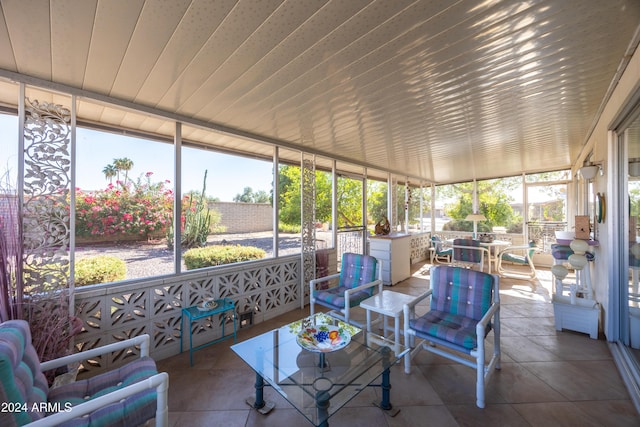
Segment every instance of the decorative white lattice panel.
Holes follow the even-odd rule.
[[[77,350],[85,350],[147,332],[152,336],[151,351],[152,358],[160,359],[178,354],[180,350],[180,332],[187,322],[181,322],[181,308],[195,305],[204,298],[229,298],[236,303],[236,313],[252,311],[254,324],[298,308],[300,303],[300,273],[301,257],[297,255],[258,261],[247,264],[235,265],[165,277],[161,281],[150,279],[129,282],[125,285],[107,286],[94,289],[78,289],[76,293],[76,311],[85,323],[84,331],[75,340]],[[224,313],[192,324],[195,346],[221,336],[223,321],[226,335],[232,331],[234,314]],[[99,358],[86,365],[86,369],[95,372],[103,370],[132,356],[134,353],[123,353],[109,359]],[[188,348],[188,334],[183,334],[184,348]]]

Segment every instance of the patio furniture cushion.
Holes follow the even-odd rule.
[[[55,388],[49,394],[49,402],[59,402],[59,407],[64,408],[66,403],[76,405],[101,396],[145,379],[157,374],[155,361],[148,356],[139,358],[119,368],[88,379],[81,380]],[[77,427],[82,426],[86,427],[105,426],[136,426],[142,424],[147,420],[154,417],[156,408],[156,389],[149,389],[126,398],[116,403],[103,407],[85,417],[77,418],[62,425]]]
[[[424,315],[410,321],[410,327],[416,330],[418,336],[429,335],[460,346],[468,350],[474,349],[477,345],[476,326],[478,322],[488,310],[492,302],[493,279],[491,275],[473,270],[457,268],[451,268],[438,271],[442,274],[432,275],[431,280],[431,286],[433,290],[431,305],[431,310]],[[486,329],[487,334],[491,329],[490,323]]]
[[[502,260],[519,264],[528,264],[530,257],[532,257],[535,250],[535,242],[531,241],[528,245],[530,249],[528,249],[525,255],[522,255],[508,252],[508,248],[501,256]]]
[[[27,411],[18,410],[11,413],[4,413],[0,414],[1,425],[22,425],[41,418],[45,415],[39,411],[30,411],[34,406],[39,409],[39,404],[47,402],[48,384],[46,379],[40,368],[40,363],[34,347],[31,343],[31,335],[27,321],[13,320],[0,324],[0,394],[5,401],[15,405],[26,404]]]
[[[341,268],[340,273],[333,274],[322,278],[318,278],[310,280],[310,312],[313,317],[315,313],[315,305],[320,304],[332,309],[331,313],[335,317],[343,320],[347,323],[353,322],[350,316],[350,309],[359,305],[361,301],[373,295],[377,289],[382,292],[381,264],[376,258],[367,255],[345,252],[342,256]],[[361,326],[354,321],[355,326]]]
[[[431,310],[422,317],[410,321],[410,327],[418,332],[418,336],[424,337],[426,335],[438,338],[450,343],[454,343],[466,349],[471,350],[475,348],[477,344],[476,326],[478,321],[468,317],[455,315],[437,310]],[[488,328],[487,333],[491,329]]]
[[[456,261],[468,263],[479,263],[484,260],[482,259],[483,254],[482,251],[473,249],[470,248],[476,247],[480,247],[480,241],[472,239],[455,239],[453,243],[454,245],[453,252],[454,258]]]
[[[41,410],[59,412],[149,378],[157,374],[156,366],[154,360],[147,356],[138,358],[121,367],[94,377],[49,389],[34,347],[31,341],[31,335],[28,323],[23,320],[11,320],[0,324],[0,398],[5,402],[10,402],[18,408],[27,408],[9,412],[0,412],[0,425],[4,427],[24,425],[49,415]],[[117,402],[103,406],[87,415],[74,418],[55,425],[66,427],[91,427],[136,426],[156,417],[157,395],[156,388],[151,387],[141,392],[126,396]]]
[[[492,277],[487,274],[473,270],[465,269],[450,268],[441,271],[436,277],[431,276],[431,285],[433,292],[431,307],[432,309],[463,316],[479,321],[488,309],[492,302],[492,290],[493,284]]]
[[[434,247],[436,257],[444,257],[451,256],[453,252],[453,248],[445,248],[443,247],[443,243],[439,235],[435,235],[433,236],[432,237],[432,243]]]
[[[326,305],[330,305],[334,309],[344,309],[345,305],[345,291],[347,288],[343,286],[336,287],[324,290],[319,290],[314,293],[316,300],[320,301]],[[354,307],[359,305],[363,301],[371,296],[372,296],[372,291],[374,287],[371,288],[355,292],[350,295],[349,304],[350,307]]]
[[[372,282],[376,280],[376,274],[377,260],[375,257],[353,253],[343,253],[340,277],[340,286],[348,289],[353,288]],[[370,288],[369,292],[369,296],[371,296],[373,292],[373,288]]]
[[[557,260],[568,260],[569,256],[575,254],[569,245],[553,244],[552,243],[551,248],[553,258]],[[590,262],[595,258],[594,254],[590,252],[586,252],[585,255]]]

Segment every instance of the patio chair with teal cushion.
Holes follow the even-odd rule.
[[[41,363],[32,344],[29,326],[25,320],[11,320],[0,324],[0,400],[11,404],[12,411],[0,411],[0,426],[61,426],[86,427],[137,426],[155,418],[155,425],[161,427],[168,426],[168,409],[167,404],[168,374],[157,372],[154,360],[148,356],[150,341],[149,335],[142,335],[134,338]],[[136,346],[140,347],[140,357],[121,367],[93,377],[50,388],[43,372],[114,352],[119,352]]]
[[[404,306],[404,333],[405,343],[411,347],[410,353],[405,356],[405,373],[411,373],[411,358],[419,351],[423,349],[475,369],[476,373],[476,405],[482,409],[485,405],[485,387],[493,371],[500,368],[500,323],[499,276],[455,266],[434,266],[430,273],[430,289],[410,303]],[[420,317],[416,317],[415,307],[419,303],[431,296],[429,312]],[[493,330],[493,353],[487,362],[485,354],[485,341]],[[416,339],[422,339],[422,342],[416,344]]]
[[[435,261],[440,262],[450,263],[453,250],[451,247],[445,247],[439,235],[433,235],[432,238],[431,264]]]
[[[508,277],[526,279],[536,279],[536,270],[533,261],[533,257],[536,247],[535,241],[531,241],[528,245],[510,246],[501,251],[498,255],[498,274]],[[506,268],[502,262],[506,262],[527,267],[527,270]]]
[[[341,319],[348,323],[354,323],[350,317],[350,309],[359,305],[362,301],[371,296],[377,291],[382,293],[383,285],[381,274],[381,262],[372,256],[350,253],[344,253],[342,258],[341,269],[339,273],[316,279],[310,280],[310,312],[312,316],[315,312],[315,304],[319,304],[331,309],[331,315]],[[336,285],[336,279],[339,279]]]

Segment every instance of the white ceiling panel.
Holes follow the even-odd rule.
[[[52,80],[75,87],[82,87],[85,71],[85,64],[87,63],[97,4],[93,2],[70,2],[60,1],[58,7],[51,9],[50,15],[51,21],[51,60]]]
[[[119,68],[110,95],[121,99],[134,100],[158,60],[181,20],[191,1],[189,0],[162,1],[163,7],[159,8],[148,2],[144,4]]]
[[[110,94],[119,70],[127,51],[144,3],[144,0],[115,0],[113,1],[98,1],[91,35],[89,55],[85,67],[85,77],[82,88],[102,94]],[[55,7],[58,2],[52,1],[50,6]],[[148,35],[148,38],[152,38],[156,35]],[[76,34],[80,37],[87,35],[81,34]]]
[[[51,79],[51,42],[50,11],[47,3],[37,0],[3,0],[1,4],[7,30],[12,53],[6,60],[9,70],[27,74],[47,80]],[[1,60],[5,63],[5,57]],[[47,6],[46,10],[43,6]]]
[[[193,121],[194,125],[183,127],[184,140],[270,158],[273,143],[357,163],[348,172],[369,168],[441,183],[488,178],[571,167],[579,156],[606,94],[640,24],[640,3],[636,0],[485,0],[307,0],[172,0],[1,0],[0,5],[0,75],[16,73],[82,90],[81,95],[96,94],[97,103],[83,96],[78,103],[79,120],[102,123],[172,137],[174,125],[151,112]],[[119,109],[102,102],[111,99],[123,105],[142,105],[147,113]],[[0,91],[1,104],[15,105],[15,91]],[[288,162],[300,158],[296,149],[283,151]],[[203,129],[198,123],[230,131],[221,133]]]

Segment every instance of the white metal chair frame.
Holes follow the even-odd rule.
[[[537,273],[532,258],[532,253],[533,247],[529,245],[520,245],[516,246],[509,246],[498,253],[497,258],[498,258],[497,273],[502,276],[520,279],[536,279]],[[526,264],[529,268],[528,272],[517,271],[508,269],[503,266],[503,262],[513,262],[522,265]],[[503,259],[503,255],[515,255],[517,254],[522,257],[522,261],[511,259]]]
[[[432,246],[429,248],[430,254],[430,263],[434,265],[434,261],[441,263],[450,263],[452,255],[452,249],[443,241],[435,236],[433,236],[431,242]]]

